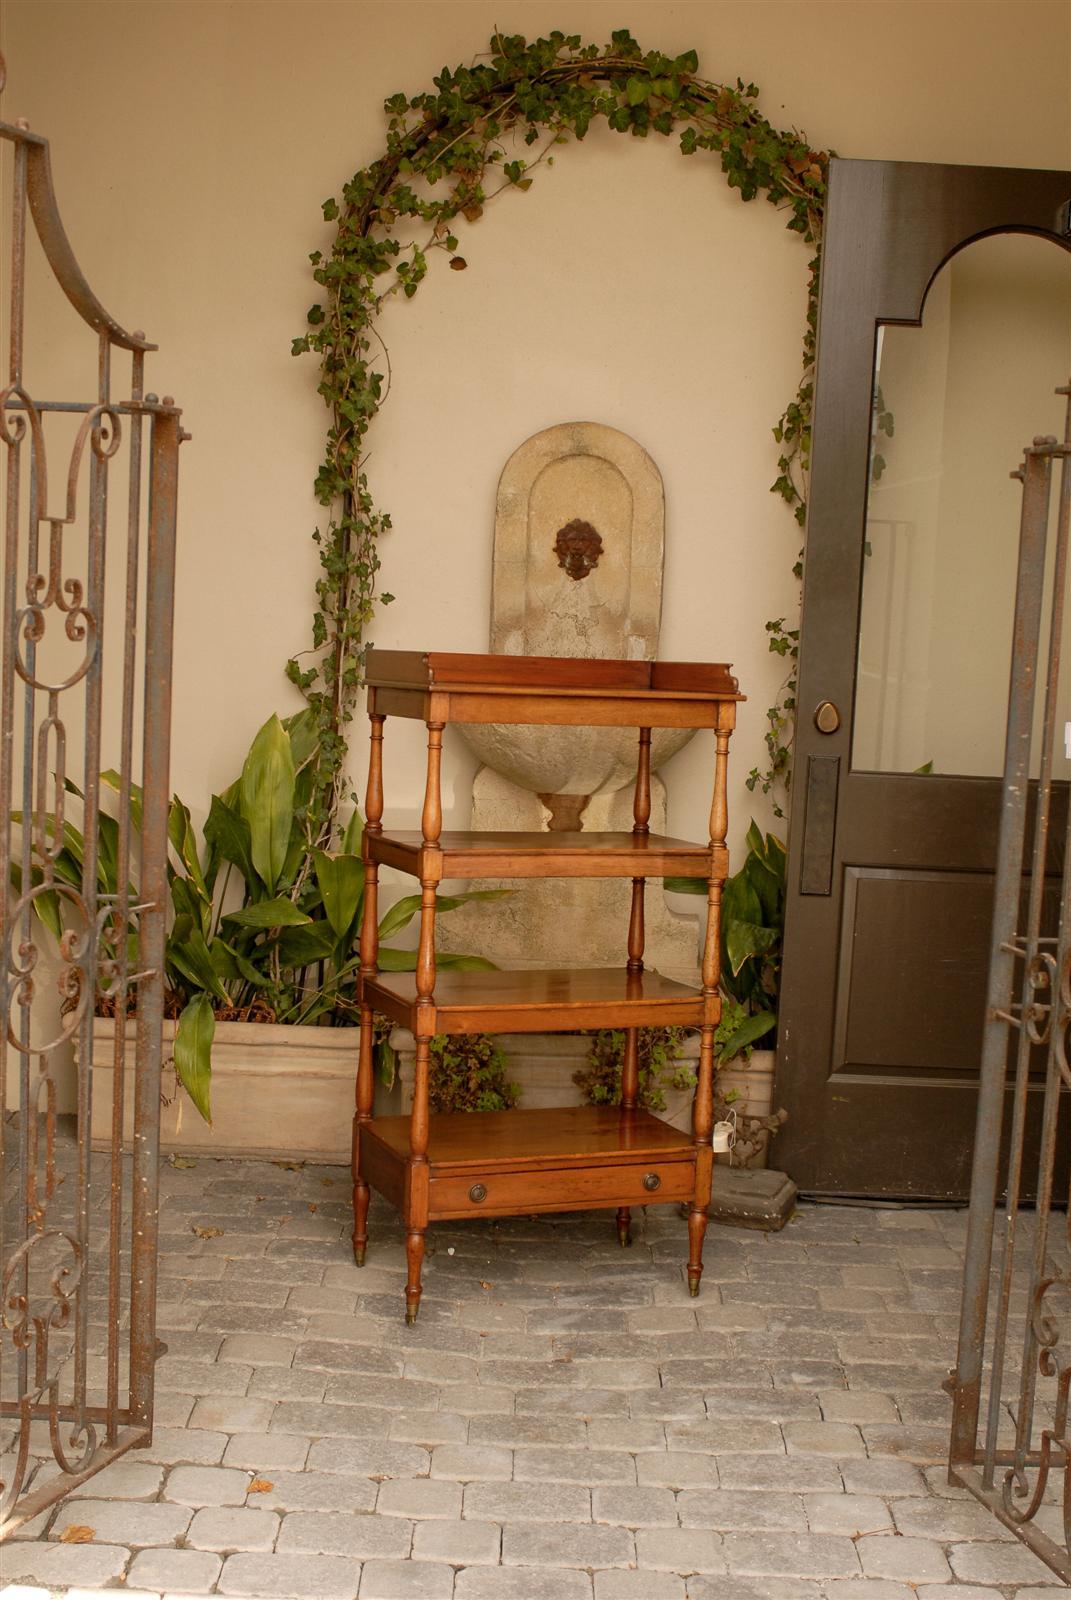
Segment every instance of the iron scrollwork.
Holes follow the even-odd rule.
[[[124,330],[93,295],[71,251],[55,202],[47,142],[20,123],[0,122],[0,137],[12,146],[7,374],[0,392],[0,444],[6,463],[0,689],[0,1034],[0,1152],[16,1192],[7,1195],[13,1245],[0,1273],[0,1411],[17,1426],[12,1467],[0,1483],[0,1540],[97,1468],[149,1438],[155,1341],[156,1162],[166,895],[167,743],[179,418],[174,402],[144,392],[145,335]],[[25,386],[27,227],[33,220],[50,270],[97,344],[97,392],[85,400],[34,398]],[[118,471],[126,478],[125,597],[109,635],[108,687],[121,705],[117,815],[106,817],[101,806],[102,722],[106,642],[104,612],[109,480]],[[113,1078],[103,1161],[89,1162],[94,1006],[105,998],[120,1017],[136,1011],[134,1138],[132,1166],[124,1168],[126,1032],[117,1027]],[[72,1046],[77,1053],[78,1143],[75,1161],[58,1158],[60,1090]],[[98,1216],[108,1219],[105,1239],[92,1251],[94,1292],[102,1295],[101,1384],[91,1363],[87,1270]],[[52,505],[47,448],[65,414],[79,422]],[[113,396],[113,355],[130,353],[130,387],[125,399]],[[50,1452],[60,1471],[35,1477],[39,1458]],[[122,548],[125,533],[114,516],[108,542]],[[46,1424],[47,1446],[30,1431],[34,1422]],[[96,1204],[100,1186],[111,1192],[108,1204]]]

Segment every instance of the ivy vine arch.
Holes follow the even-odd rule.
[[[310,649],[287,663],[287,675],[306,697],[319,737],[323,782],[307,817],[311,842],[328,844],[344,786],[345,732],[361,681],[365,630],[379,603],[394,597],[377,591],[378,541],[391,519],[373,502],[365,470],[365,440],[390,383],[376,367],[390,365],[375,320],[387,300],[415,295],[435,251],[444,254],[453,270],[465,270],[457,225],[477,222],[490,202],[509,189],[529,189],[536,167],[553,161],[555,147],[584,137],[594,120],[633,137],[678,134],[682,154],[717,153],[728,182],[746,202],[760,194],[787,213],[786,226],[813,248],[799,388],[772,431],[781,448],[774,490],[805,522],[820,241],[829,160],[797,130],[779,131],[759,112],[755,84],[723,85],[701,78],[695,50],[673,57],[643,49],[622,29],[603,47],[557,31],[536,41],[497,32],[475,64],[441,71],[432,89],[412,97],[395,93],[384,102],[388,121],[386,151],[323,204],[324,218],[339,223],[330,252],[312,252],[313,275],[322,293],[307,314],[308,330],[293,342],[293,353],[315,352],[321,361],[319,390],[330,413],[326,447],[314,490],[329,519],[314,535],[321,565]],[[767,792],[788,777],[798,634],[781,619],[766,624],[771,650],[789,658],[791,668],[784,690],[768,713],[768,767],[747,780]],[[515,154],[518,134],[531,156]]]

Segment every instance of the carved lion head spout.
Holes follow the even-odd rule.
[[[559,564],[572,579],[578,581],[586,577],[596,566],[603,552],[603,541],[596,529],[589,522],[579,519],[573,519],[561,528],[556,535],[554,548]]]

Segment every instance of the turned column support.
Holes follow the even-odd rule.
[[[637,771],[634,793],[634,838],[647,838],[651,811],[651,728],[639,728]],[[643,972],[645,940],[645,876],[633,877],[627,951],[627,972],[638,975]],[[621,1084],[621,1109],[624,1114],[637,1109],[639,1094],[639,1041],[638,1028],[626,1029]],[[620,1245],[626,1248],[631,1242],[631,1211],[627,1206],[617,1210],[617,1232]]]
[[[362,852],[365,870],[364,899],[359,948],[360,962],[358,985],[360,1001],[360,1026],[351,1155],[354,1222],[352,1240],[355,1263],[364,1266],[367,1248],[367,1220],[371,1190],[361,1173],[360,1152],[361,1128],[372,1119],[374,1092],[374,1014],[363,998],[364,979],[376,974],[378,957],[378,865],[369,859],[370,838],[382,832],[383,796],[382,758],[384,716],[373,711],[370,716],[370,746]]]
[[[688,1283],[691,1296],[698,1296],[703,1267],[702,1258],[713,1166],[712,1144],[715,1065],[715,1029],[720,1016],[720,920],[723,879],[716,872],[715,863],[724,860],[727,825],[727,783],[728,749],[733,713],[731,706],[723,724],[716,731],[715,776],[709,824],[711,862],[707,901],[707,917],[701,971],[702,991],[704,998],[704,1021],[701,1031],[700,1055],[693,1109],[693,1134],[696,1152],[695,1188],[688,1221],[689,1241]]]
[[[429,1078],[430,1056],[429,1030],[418,1022],[407,1178],[407,1255],[406,1322],[411,1325],[416,1321],[422,1290],[421,1279],[429,1201]],[[436,976],[435,937],[436,893],[440,875],[421,877],[421,913],[415,976],[418,1015],[432,1009]],[[442,820],[441,785],[442,722],[427,723],[427,773],[422,818],[423,851],[439,851]]]

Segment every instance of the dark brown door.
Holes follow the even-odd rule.
[[[1071,260],[1066,229],[1071,173],[837,160],[832,169],[824,249],[789,867],[789,890],[778,1052],[778,1098],[789,1114],[774,1157],[811,1194],[959,1199],[968,1193],[1008,696],[1018,520],[1017,486],[1008,477],[1034,433],[1063,432],[1062,406],[1053,392],[1071,373]]]

